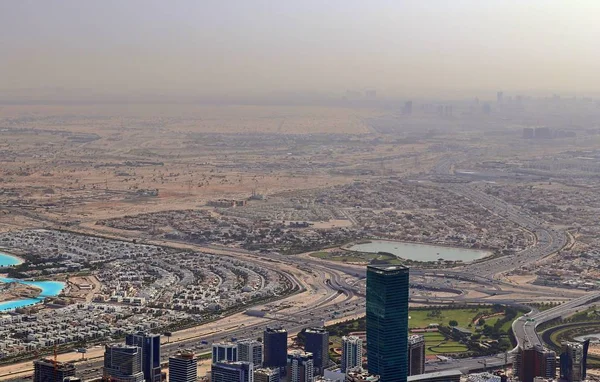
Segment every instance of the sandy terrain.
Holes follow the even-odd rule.
[[[513,275],[509,276],[505,276],[506,281],[518,285],[528,284],[534,281],[537,277],[536,275]]]
[[[33,286],[27,285],[22,284],[14,282],[10,283],[5,283],[0,281],[0,302],[9,301],[18,299],[22,299],[35,298],[41,293],[41,289]]]

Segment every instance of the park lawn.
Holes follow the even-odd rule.
[[[496,323],[498,321],[503,318],[504,318],[504,315],[497,315],[499,316],[490,317],[489,319],[485,319],[485,324],[493,327]]]
[[[455,341],[450,339],[446,341],[442,334],[438,332],[429,332],[424,334],[426,347],[426,355],[441,355],[445,353],[453,353],[464,352],[468,350],[467,347]]]
[[[369,262],[374,259],[383,260],[390,264],[400,264],[404,262],[404,260],[400,259],[395,256],[391,255],[380,254],[348,251],[338,252],[340,251],[333,252],[320,251],[309,254],[311,257],[340,262]],[[341,252],[343,255],[339,256]]]
[[[479,309],[477,308],[465,308],[463,309],[456,309],[440,310],[440,316],[427,316],[432,310],[411,310],[409,313],[410,317],[409,322],[409,328],[420,328],[427,327],[428,325],[433,323],[448,326],[449,320],[455,320],[458,322],[458,326],[466,328],[472,323],[472,321],[479,311],[490,311],[486,308]],[[494,317],[489,320],[495,319],[497,317]]]
[[[502,325],[501,330],[507,333],[508,333],[512,326],[512,321],[508,321]]]
[[[429,350],[429,354],[438,355],[454,353],[460,353],[468,351],[468,349],[465,345],[458,343],[453,342],[453,343],[444,344],[439,346],[433,347],[430,349],[426,349],[426,355]]]
[[[316,252],[309,255],[312,257],[333,261],[346,262],[361,262],[370,261],[371,259],[366,256],[364,257],[360,256],[355,253],[350,253],[346,256],[335,256],[329,252]],[[375,258],[377,256],[372,254],[371,258]]]

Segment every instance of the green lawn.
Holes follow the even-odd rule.
[[[313,257],[332,261],[345,262],[369,262],[374,259],[383,260],[391,264],[399,264],[403,262],[403,260],[399,259],[395,256],[391,255],[383,255],[371,253],[367,253],[351,251],[336,250],[331,252],[322,251],[311,253],[310,256]]]
[[[446,340],[442,334],[438,332],[430,332],[424,334],[426,346],[426,355],[438,355],[446,353],[452,353],[463,352],[467,351],[467,347],[453,340]]]
[[[422,328],[426,327],[430,324],[438,324],[444,326],[448,326],[451,320],[457,321],[459,326],[469,329],[474,333],[478,333],[475,326],[468,327],[479,313],[490,314],[492,311],[490,307],[481,308],[473,307],[472,308],[446,309],[409,310],[409,328]],[[425,338],[427,355],[439,355],[460,353],[468,351],[466,346],[458,342],[451,339],[446,339],[442,333],[438,332],[428,332],[423,334]],[[329,340],[333,343],[332,347],[339,347],[341,344],[341,335],[347,334],[352,331],[364,330],[364,316],[363,318],[350,322],[335,325],[331,327],[332,333]],[[499,320],[503,318],[503,314],[486,320],[486,324],[492,326]],[[507,330],[510,328],[511,323],[509,322],[502,326]]]
[[[467,328],[472,322],[472,321],[479,312],[489,312],[488,308],[481,309],[475,308],[468,308],[466,309],[461,309],[439,310],[439,315],[431,314],[432,310],[411,310],[409,313],[409,328],[422,328],[434,323],[447,326],[450,320],[456,320],[459,326]],[[498,316],[496,317],[492,317],[485,323],[491,326],[498,320],[504,316]]]

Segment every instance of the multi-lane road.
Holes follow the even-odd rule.
[[[308,326],[320,325],[322,321],[329,318],[334,310],[339,311],[338,317],[364,314],[364,299],[360,290],[346,280],[365,277],[366,269],[304,257],[289,257],[276,254],[260,255],[243,250],[214,246],[208,248],[240,256],[252,256],[259,261],[267,260],[277,266],[278,262],[296,267],[304,277],[293,276],[291,280],[303,290],[303,296],[313,295],[308,301],[282,311],[289,319],[275,321],[265,318],[254,318],[243,324],[229,323],[227,318],[221,319],[222,327],[208,331],[199,330],[196,335],[162,345],[163,361],[167,360],[168,356],[183,348],[191,348],[201,354],[209,351],[208,344],[232,338],[259,338],[264,328],[270,324],[282,325],[293,335]],[[486,289],[501,292],[504,287],[521,288],[496,279],[497,275],[537,261],[560,250],[568,243],[566,233],[547,226],[523,210],[487,194],[470,184],[460,183],[442,183],[448,190],[461,195],[484,208],[521,226],[535,236],[534,245],[509,257],[501,257],[466,265],[460,268],[449,270],[427,270],[411,269],[411,276],[427,276],[430,281],[421,284],[426,288],[446,287],[448,278],[467,281]],[[512,326],[519,345],[540,343],[534,327],[538,324],[566,314],[599,298],[600,293],[591,293],[544,312],[532,311],[528,317],[518,319]],[[511,361],[509,356],[501,354],[492,356],[464,359],[427,366],[428,371],[448,369],[475,370],[493,367],[500,367]],[[100,376],[102,363],[100,354],[77,367],[84,377],[89,380]],[[438,174],[450,175],[452,160],[442,160],[435,169]],[[548,293],[539,287],[522,287],[524,294],[532,296],[539,292],[542,296]],[[31,374],[31,363],[20,370],[19,376]],[[464,302],[489,302],[482,298],[470,299],[462,298]],[[494,303],[518,304],[514,301],[504,301],[496,299]],[[0,379],[7,379],[11,376],[0,374]],[[574,296],[565,293],[565,298]]]

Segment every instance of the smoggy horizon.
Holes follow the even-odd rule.
[[[599,94],[600,78],[595,71],[600,60],[600,50],[594,48],[594,37],[600,36],[600,25],[595,22],[600,10],[600,4],[593,1],[568,2],[531,0],[526,2],[491,0],[484,2],[472,0],[453,1],[359,1],[303,2],[236,1],[228,2],[183,0],[172,2],[138,0],[90,2],[61,0],[53,2],[16,1],[0,3],[0,30],[3,35],[0,88],[5,97],[28,93],[32,97],[57,88],[69,92],[85,90],[102,95],[144,95],[155,94],[210,98],[267,97],[276,94],[317,95],[321,97],[342,97],[346,91],[376,90],[381,97],[464,98],[487,95],[491,100],[496,91],[527,95],[545,95],[553,93],[582,96]]]

